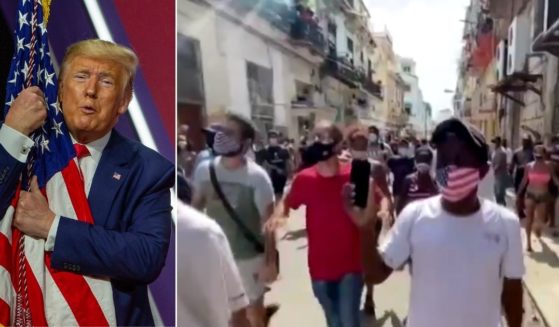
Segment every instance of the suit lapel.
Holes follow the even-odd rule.
[[[109,214],[113,206],[115,197],[119,189],[126,181],[129,171],[129,164],[136,151],[125,138],[113,130],[111,137],[106,147],[103,151],[100,161],[94,175],[88,199],[95,225],[105,226]]]

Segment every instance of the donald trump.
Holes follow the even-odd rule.
[[[37,266],[31,253],[38,249],[25,249],[30,268],[26,272],[30,307],[42,306],[43,311],[33,311],[32,324],[66,325],[155,325],[148,299],[148,284],[155,280],[163,267],[170,241],[171,221],[170,190],[174,184],[174,165],[152,150],[119,134],[114,128],[120,116],[124,114],[132,97],[134,79],[138,62],[137,57],[130,49],[110,42],[94,39],[79,42],[69,47],[61,65],[58,98],[63,117],[77,155],[67,165],[76,165],[79,173],[72,181],[88,200],[80,205],[71,193],[67,202],[61,201],[67,196],[64,189],[50,183],[42,191],[34,177],[29,191],[20,191],[12,224],[27,237],[28,241],[39,240],[44,246],[45,268]],[[23,90],[12,103],[0,130],[0,170],[9,170],[9,175],[0,185],[0,219],[4,216],[15,194],[31,147],[35,144],[29,136],[44,123],[47,111],[44,96],[38,87],[30,87]],[[32,296],[34,283],[33,276],[44,296],[42,303]]]

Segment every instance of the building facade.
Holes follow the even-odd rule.
[[[382,126],[386,131],[399,134],[402,130],[407,128],[408,116],[405,111],[404,100],[404,95],[406,91],[406,83],[401,76],[399,72],[399,66],[397,56],[393,49],[392,38],[388,31],[379,33],[375,33],[374,38],[377,48],[374,58],[374,66],[379,80],[384,89],[384,97],[381,105],[381,109],[378,116]]]
[[[455,102],[455,108],[460,114],[474,123],[488,136],[499,135],[508,139],[511,146],[518,146],[522,135],[528,133],[537,141],[547,142],[553,134],[559,133],[559,116],[557,112],[558,76],[559,36],[559,2],[551,0],[492,0],[482,1],[472,0],[466,16],[472,24],[467,23],[464,34],[465,44],[459,72]]]
[[[200,126],[206,123],[207,118],[227,112],[236,112],[252,118],[263,137],[269,129],[277,129],[287,136],[296,137],[318,118],[334,119],[335,109],[326,107],[320,83],[319,68],[324,59],[326,46],[323,33],[313,9],[269,2],[258,2],[247,0],[238,0],[224,6],[212,1],[178,1],[178,43],[190,44],[198,58],[190,61],[198,64],[197,71],[198,82],[194,83],[186,70],[179,70],[178,99],[178,119],[192,126]],[[192,101],[191,90],[198,90],[196,100]],[[178,60],[189,61],[186,54],[183,59],[179,53]]]
[[[423,95],[419,85],[419,78],[416,72],[416,63],[412,58],[398,57],[398,70],[400,74],[405,82],[404,109],[409,118],[408,119],[408,125],[411,133],[416,136],[421,137],[426,137],[428,133],[427,125],[429,120],[431,119],[424,102]]]

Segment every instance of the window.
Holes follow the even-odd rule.
[[[353,41],[352,39],[348,37],[347,40],[347,45],[348,57],[349,61],[353,64]]]
[[[412,113],[412,107],[413,107],[411,103],[405,103],[404,108],[405,111],[407,115],[411,115]]]
[[[405,92],[411,92],[411,85],[407,83],[405,83],[404,88]]]
[[[266,130],[274,127],[274,109],[273,86],[273,70],[266,68],[250,62],[247,62],[247,79],[251,112],[251,116],[259,130]]]
[[[328,21],[328,28],[327,26],[328,32],[328,54],[332,57],[336,57],[336,34],[337,28],[335,23],[331,21]]]
[[[204,95],[201,62],[200,49],[200,45],[198,40],[178,34],[177,41],[177,94],[178,102],[183,103],[195,103],[199,104],[204,102]]]
[[[403,69],[403,71],[407,73],[411,73],[411,67],[409,66],[404,66]]]

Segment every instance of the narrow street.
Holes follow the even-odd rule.
[[[272,290],[267,297],[267,302],[280,304],[281,308],[270,324],[271,327],[297,327],[301,326],[310,327],[325,327],[326,323],[319,305],[312,293],[307,265],[307,243],[304,216],[304,210],[299,210],[292,213],[287,225],[280,233],[279,247],[281,255],[281,279],[273,285]],[[407,312],[410,286],[410,279],[407,271],[393,273],[387,281],[375,289],[375,295],[377,322],[363,315],[363,327],[403,327],[402,321],[405,317]],[[535,307],[526,292],[525,297],[525,322],[524,327],[543,327],[542,319],[536,315]],[[488,176],[481,185],[479,194],[484,197],[492,197],[492,176]],[[332,239],[335,243],[335,235]]]

